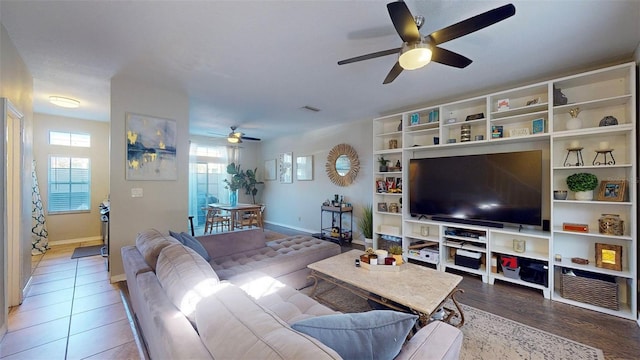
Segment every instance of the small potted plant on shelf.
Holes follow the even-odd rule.
[[[389,164],[390,160],[384,158],[384,156],[380,156],[378,159],[379,165],[379,171],[382,172],[387,172],[388,170],[388,162]]]
[[[402,246],[398,245],[393,245],[389,247],[388,251],[391,256],[396,260],[396,265],[400,265],[404,262],[402,256],[403,250]]]
[[[587,173],[577,173],[569,176],[566,180],[569,189],[575,193],[575,200],[586,200],[588,201],[593,199],[593,191],[598,185],[598,181],[597,177],[593,174]]]

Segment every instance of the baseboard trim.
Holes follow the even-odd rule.
[[[265,223],[270,224],[275,226],[279,226],[284,227],[303,232],[308,232],[306,233],[312,234],[317,232],[317,230],[314,230],[308,229],[292,226],[289,224],[285,224],[269,221],[265,221]]]
[[[97,243],[93,245],[98,245],[102,243],[103,241],[101,236],[91,236],[93,237],[88,237],[72,239],[49,241],[49,246],[53,247],[56,246],[67,245],[71,244],[88,243],[95,242]],[[90,245],[92,244],[88,244],[86,245]]]

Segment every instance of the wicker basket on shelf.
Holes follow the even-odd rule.
[[[560,291],[562,297],[568,299],[585,303],[613,310],[619,310],[618,291],[618,284],[614,282],[610,282],[602,280],[567,274],[561,274]]]

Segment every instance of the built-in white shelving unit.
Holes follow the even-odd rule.
[[[445,104],[440,104],[373,119],[373,154],[375,166],[372,189],[374,193],[374,247],[378,246],[377,239],[392,237],[402,242],[406,258],[422,262],[439,270],[456,269],[481,276],[484,282],[493,284],[496,280],[530,287],[539,290],[546,298],[638,321],[637,166],[636,63],[626,63],[614,66]],[[541,226],[521,229],[514,227],[497,228],[437,221],[427,218],[412,217],[409,211],[409,161],[415,158],[516,151],[540,148],[543,152],[543,218],[550,222],[549,231],[543,231]],[[620,201],[597,199],[590,201],[576,200],[571,190],[566,200],[553,199],[553,190],[567,190],[566,177],[579,172],[593,173],[601,181],[623,181],[627,184],[625,197]],[[575,273],[608,281],[613,301],[604,305],[587,297],[576,299],[563,284],[563,277]],[[492,264],[497,258],[513,256],[547,270],[546,276],[524,280],[516,276],[507,276]],[[622,269],[616,270],[596,266],[596,244],[612,245],[622,249]],[[616,214],[624,221],[623,235],[602,234],[599,230],[599,219],[603,214]],[[462,266],[455,261],[456,248],[480,254],[480,266]],[[578,166],[567,159],[568,150],[577,144],[582,148],[583,164]],[[604,142],[608,143],[616,164],[596,161]],[[570,109],[580,108],[581,127],[577,128],[566,126],[571,118]],[[589,232],[564,231],[563,223],[588,224]],[[379,184],[390,179],[403,184],[402,191],[381,189]],[[382,156],[390,161],[390,171],[380,172],[377,160]],[[606,115],[617,118],[617,125],[601,126],[600,122]],[[559,90],[567,98],[566,104],[554,99],[554,92]],[[514,240],[526,243],[525,251],[514,251]],[[583,265],[571,262],[572,257],[587,259],[590,263]],[[397,204],[398,212],[391,211],[391,204]]]

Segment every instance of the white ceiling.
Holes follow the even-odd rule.
[[[233,124],[248,135],[265,139],[373,117],[433,101],[447,101],[476,93],[484,93],[510,86],[539,81],[554,76],[612,62],[631,60],[640,39],[640,1],[513,1],[517,15],[490,27],[441,45],[472,59],[473,63],[463,70],[434,63],[416,71],[405,71],[391,84],[383,85],[382,81],[397,59],[394,55],[338,67],[337,60],[400,46],[401,42],[390,21],[384,1],[96,1],[20,1],[0,0],[0,19],[34,77],[34,111],[83,119],[110,121],[110,78],[120,73],[156,86],[171,87],[187,92],[190,99],[190,133],[199,135],[226,134]],[[406,1],[413,15],[424,15],[427,21],[421,30],[423,35],[507,3],[503,1]],[[81,100],[81,108],[69,110],[56,107],[47,102],[49,95],[63,95]],[[305,105],[321,108],[317,114],[300,108]]]

